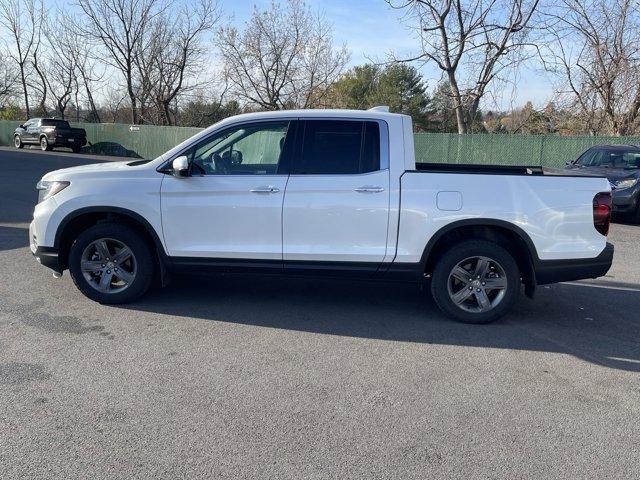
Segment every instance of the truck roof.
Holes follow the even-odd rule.
[[[289,117],[312,118],[320,118],[324,117],[337,118],[351,118],[376,119],[393,118],[402,116],[401,114],[393,113],[384,110],[379,107],[374,107],[374,109],[366,110],[336,109],[310,109],[282,110],[248,113],[237,115],[233,117],[234,122],[237,120],[243,121],[255,119],[259,120],[266,117],[270,118]]]

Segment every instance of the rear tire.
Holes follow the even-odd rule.
[[[79,235],[70,248],[69,257],[69,270],[76,287],[87,297],[102,304],[120,304],[134,301],[148,291],[154,277],[155,263],[152,251],[141,235],[128,226],[116,223],[102,223],[91,227]],[[127,248],[129,255],[125,254]]]
[[[42,136],[40,139],[40,147],[42,151],[50,151],[51,149],[50,144],[49,146],[48,140],[46,136]]]
[[[14,138],[14,144],[15,148],[20,149],[22,149],[24,146],[19,135],[15,135]]]
[[[79,146],[73,146],[72,149],[73,153],[80,153],[81,149],[81,147]]]
[[[520,291],[520,273],[516,262],[509,252],[502,247],[492,242],[484,240],[468,240],[454,245],[441,256],[433,271],[431,285],[432,294],[437,305],[445,315],[459,322],[475,324],[485,324],[496,320],[506,314],[516,302]]]

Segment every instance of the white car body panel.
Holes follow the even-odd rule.
[[[389,215],[389,170],[382,170],[377,172],[357,175],[291,175],[287,185],[283,213],[283,248],[284,260],[304,260],[359,262],[383,262],[387,247],[387,234]],[[382,190],[378,192],[357,192],[356,188],[374,187]]]
[[[442,228],[455,221],[474,219],[488,219],[501,220],[521,228],[533,242],[537,255],[542,260],[594,258],[605,248],[606,238],[595,230],[593,223],[593,196],[600,191],[606,191],[609,187],[607,179],[522,175],[524,176],[407,172],[402,177],[402,204],[396,261],[410,263],[419,261],[425,246],[425,240],[430,238]],[[437,205],[438,192],[460,192],[462,206],[460,210],[440,210]]]
[[[288,175],[228,175],[194,176],[180,179],[166,174],[162,184],[162,200],[164,241],[170,256],[282,260],[282,219],[283,201]],[[270,188],[279,190],[273,193],[250,191]]]
[[[131,211],[145,219],[158,234],[162,233],[160,194],[160,188],[163,176],[153,169],[148,168],[148,164],[137,166],[128,166],[126,162],[114,162],[68,168],[51,172],[44,176],[43,181],[62,180],[70,181],[70,185],[54,196],[36,205],[32,226],[33,232],[37,237],[37,243],[41,246],[53,246],[58,228],[65,218],[84,208],[113,207]]]

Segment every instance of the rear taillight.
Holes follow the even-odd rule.
[[[601,192],[596,194],[593,200],[593,220],[595,229],[604,236],[608,236],[609,227],[611,218],[612,204],[612,197],[610,192]]]

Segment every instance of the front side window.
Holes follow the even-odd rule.
[[[380,169],[380,130],[377,122],[367,121],[307,120],[304,128],[301,155],[296,158],[293,173],[300,174],[356,174],[372,172]]]
[[[193,175],[262,175],[277,174],[289,128],[289,121],[247,124],[227,129],[204,140],[191,149],[187,155],[191,163],[191,170]]]
[[[592,149],[587,151],[580,156],[576,162],[576,164],[583,166],[593,166],[594,162],[598,163],[602,153],[600,150]]]

